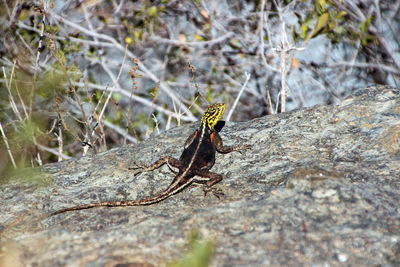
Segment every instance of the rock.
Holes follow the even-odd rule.
[[[218,154],[213,171],[226,177],[216,186],[226,194],[219,199],[212,194],[205,196],[200,186],[192,186],[180,193],[158,204],[143,207],[99,208],[70,212],[50,217],[44,216],[49,212],[75,205],[107,200],[127,200],[147,197],[166,189],[174,176],[166,166],[154,171],[134,176],[128,167],[151,163],[163,155],[180,156],[186,138],[195,128],[194,124],[174,129],[139,144],[111,150],[95,156],[65,161],[44,166],[42,175],[53,182],[46,186],[34,186],[16,179],[0,187],[0,213],[1,249],[10,245],[19,264],[43,266],[101,266],[160,265],[180,257],[188,232],[196,228],[205,240],[212,240],[216,246],[212,264],[217,266],[250,265],[377,265],[400,266],[400,90],[387,87],[371,87],[356,92],[343,101],[340,106],[318,106],[277,115],[264,117],[241,123],[228,123],[220,133],[226,145],[241,143],[251,144],[252,148],[241,153]]]

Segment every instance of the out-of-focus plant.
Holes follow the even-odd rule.
[[[184,250],[180,258],[168,264],[167,266],[172,267],[205,267],[209,266],[213,257],[215,253],[215,246],[213,241],[205,240],[197,230],[192,230],[189,234],[185,245]]]

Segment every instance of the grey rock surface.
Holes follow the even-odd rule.
[[[113,266],[117,264],[155,266],[162,265],[179,256],[187,233],[192,229],[197,229],[206,238],[215,242],[215,255],[211,264],[216,266],[304,265],[308,266],[345,265],[355,266],[370,265],[400,266],[400,90],[386,87],[371,87],[355,92],[339,106],[318,106],[277,115],[264,117],[241,123],[227,123],[220,133],[226,145],[241,143],[251,144],[252,148],[241,153],[217,154],[217,161],[212,171],[223,174],[225,179],[215,186],[226,194],[219,199],[212,194],[204,195],[201,187],[194,185],[182,192],[158,204],[140,207],[100,208],[70,212],[47,218],[44,214],[69,206],[105,200],[130,200],[154,195],[166,188],[174,176],[167,167],[134,176],[128,167],[151,163],[163,155],[180,156],[185,138],[196,128],[195,124],[174,129],[134,146],[129,146],[92,156],[44,166],[42,174],[52,181],[50,185],[38,187],[14,180],[0,187],[0,264],[12,258],[16,264],[35,266]]]

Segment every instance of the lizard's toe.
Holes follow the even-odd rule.
[[[242,145],[238,147],[237,147],[236,151],[242,154],[243,154],[243,150],[250,149],[252,146],[248,144],[243,144],[245,145]]]
[[[212,192],[214,196],[218,198],[219,199],[221,199],[219,198],[226,195],[224,194],[222,189],[210,187],[210,186],[205,185],[203,188],[204,196],[206,196],[208,192]]]
[[[215,188],[212,192],[216,198],[217,197],[219,199],[222,197],[226,196],[225,195],[222,189],[219,189]]]
[[[134,175],[135,176],[140,173],[146,171],[146,167],[142,166],[133,166],[135,167],[130,167],[127,169],[133,171]]]
[[[208,193],[209,192],[211,191],[211,187],[210,187],[206,185],[203,186],[204,198]]]

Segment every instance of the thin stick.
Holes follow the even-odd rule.
[[[13,157],[12,152],[9,145],[8,140],[3,130],[3,128],[1,122],[0,123],[0,130],[2,134],[3,138],[4,141],[8,152],[9,156],[14,168],[16,169],[17,166],[16,165],[15,161]]]
[[[63,146],[62,131],[61,127],[59,127],[59,133],[54,133],[57,138],[58,144],[59,144],[58,149],[58,162],[62,161],[63,150]]]
[[[272,102],[271,99],[269,90],[268,81],[267,79],[266,84],[266,97],[267,111],[267,115],[269,115],[273,114]]]
[[[279,113],[278,112],[279,103],[279,99],[281,94],[281,91],[279,91],[277,97],[276,101],[275,114]]]
[[[282,42],[281,58],[280,62],[281,82],[281,111],[282,113],[286,111],[286,95],[287,97],[286,88],[286,63],[287,51],[285,48],[287,47],[285,47],[287,43]],[[285,31],[284,24],[284,22],[282,22],[282,30]],[[285,34],[281,35],[284,36],[284,35]]]
[[[154,36],[149,38],[149,39],[154,41],[168,44],[178,46],[207,46],[205,45],[211,46],[220,43],[224,42],[229,39],[230,39],[234,36],[234,32],[230,32],[217,38],[212,40],[206,41],[200,41],[188,42],[170,39],[162,38]]]
[[[15,68],[15,61],[10,75],[9,83],[8,81],[7,83],[7,77],[6,72],[4,67],[2,67],[5,80],[6,87],[8,91],[10,104],[13,111],[18,118],[18,119],[21,123],[23,120],[19,110],[18,109],[13,96],[11,92],[12,81],[13,79]]]
[[[231,115],[232,117],[233,112],[236,107],[239,100],[248,82],[251,76],[251,74],[249,73],[245,73],[246,77],[246,79],[242,87],[239,92],[238,96],[237,96],[233,105],[227,116],[226,121],[230,121]]]
[[[34,144],[40,149],[44,151],[46,151],[54,155],[58,156],[59,154],[57,150],[52,148],[47,147],[38,143]],[[60,156],[64,159],[71,159],[71,157],[63,154]]]
[[[168,116],[167,122],[165,128],[166,131],[170,129],[171,122],[172,118],[172,114],[171,112]]]
[[[33,114],[32,113],[33,104],[35,96],[34,94],[36,89],[36,81],[39,69],[39,61],[41,53],[44,37],[45,24],[46,18],[46,10],[42,10],[43,15],[42,18],[41,23],[42,21],[42,27],[40,35],[39,40],[38,48],[36,57],[34,69],[34,73],[31,92],[30,98],[29,109],[29,115]]]

